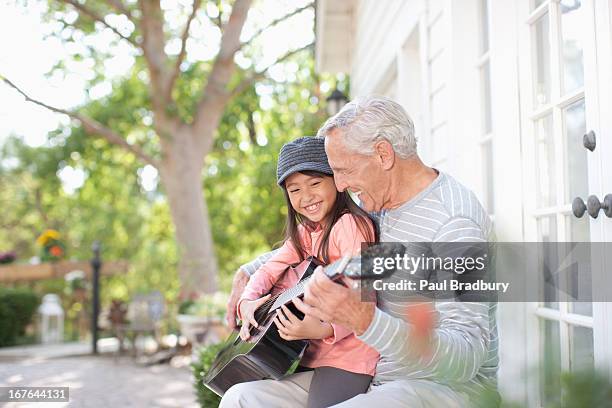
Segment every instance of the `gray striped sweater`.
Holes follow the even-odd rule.
[[[495,320],[496,304],[475,303],[454,301],[437,302],[435,306],[438,316],[438,323],[434,331],[432,351],[427,357],[413,355],[409,338],[410,326],[407,322],[407,302],[397,302],[397,297],[385,292],[379,292],[375,314],[370,326],[359,338],[377,350],[381,355],[373,385],[396,380],[427,379],[450,386],[457,391],[468,394],[474,402],[482,396],[482,391],[490,392],[495,387],[498,362],[498,340]],[[492,227],[490,219],[473,192],[445,173],[440,173],[433,183],[415,197],[397,208],[374,214],[380,226],[381,242],[401,242],[408,246],[422,242],[435,242],[488,241],[492,235]],[[248,274],[254,273],[273,253],[267,253],[241,268]]]

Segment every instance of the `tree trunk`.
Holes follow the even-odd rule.
[[[202,187],[202,171],[204,159],[204,154],[195,142],[196,138],[193,131],[186,127],[181,127],[173,136],[173,140],[164,143],[163,156],[160,171],[161,180],[166,191],[168,201],[175,227],[177,243],[179,248],[179,276],[181,284],[181,299],[189,299],[201,293],[211,293],[217,290],[217,265],[207,208]]]

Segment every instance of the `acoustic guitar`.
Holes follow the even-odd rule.
[[[296,340],[290,341],[282,339],[274,322],[275,313],[283,305],[287,306],[298,318],[302,319],[304,315],[293,305],[292,300],[303,296],[305,287],[313,272],[321,264],[315,258],[309,258],[289,271],[302,276],[301,280],[293,287],[280,293],[275,294],[257,309],[254,316],[260,327],[251,327],[250,336],[245,342],[239,337],[239,328],[229,336],[204,378],[203,384],[221,397],[231,386],[243,382],[266,379],[282,379],[300,360],[308,344],[308,340]],[[324,273],[331,279],[337,282],[343,275],[355,280],[374,279],[383,279],[395,271],[389,269],[380,274],[373,274],[372,260],[377,257],[392,257],[404,250],[403,245],[386,243],[382,245],[374,245],[365,250],[360,257],[345,257],[323,268]]]

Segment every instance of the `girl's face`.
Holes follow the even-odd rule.
[[[324,222],[332,209],[336,199],[337,191],[332,176],[311,176],[300,173],[295,173],[286,178],[285,185],[292,206],[294,210],[311,221],[319,223]]]

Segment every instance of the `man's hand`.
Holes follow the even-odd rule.
[[[284,304],[277,312],[274,322],[278,328],[280,337],[286,340],[317,339],[323,339],[333,335],[333,327],[328,323],[321,322],[319,319],[306,315],[302,321],[290,311]]]
[[[248,282],[249,278],[241,269],[238,269],[233,279],[232,287],[226,310],[226,321],[229,327],[233,330],[237,328],[236,318],[237,314],[237,304]]]
[[[305,314],[323,321],[341,325],[353,331],[358,335],[363,334],[369,326],[374,316],[375,306],[374,302],[365,302],[361,300],[361,294],[359,290],[354,290],[336,283],[331,280],[323,273],[322,268],[318,267],[313,276],[306,286],[305,291],[304,300],[294,299],[293,302],[299,310]]]

